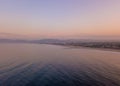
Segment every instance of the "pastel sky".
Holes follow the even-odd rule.
[[[56,37],[86,37],[111,36],[120,36],[120,0],[0,0],[0,33],[9,35],[10,34],[15,34],[12,36],[21,36],[31,38],[37,38]]]

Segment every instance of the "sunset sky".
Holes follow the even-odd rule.
[[[120,0],[0,0],[0,35],[5,35],[10,37],[11,36],[23,37],[30,38],[41,38],[60,37],[66,37],[64,38],[71,37],[102,37],[108,37],[106,36],[115,37],[120,37]]]

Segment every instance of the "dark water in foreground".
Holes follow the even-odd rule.
[[[0,86],[120,86],[120,53],[118,52],[109,51],[105,51],[90,49],[75,49],[58,46],[49,45],[45,45],[25,44],[0,44]]]

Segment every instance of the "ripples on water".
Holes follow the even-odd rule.
[[[92,58],[91,57],[91,61],[89,61],[90,59],[84,59],[82,56],[80,57],[81,54],[79,53],[79,57],[77,54],[77,56],[70,53],[71,54],[65,54],[71,52],[82,52],[78,49],[77,51],[75,50],[64,50],[58,47],[53,46],[56,48],[52,49],[55,55],[56,56],[59,56],[59,60],[61,61],[54,60],[55,59],[51,56],[55,56],[54,55],[48,54],[50,57],[49,59],[54,59],[49,61],[45,61],[49,58],[45,59],[44,60],[44,54],[42,58],[41,57],[39,62],[38,58],[39,57],[38,55],[37,60],[32,59],[30,61],[28,57],[26,61],[25,59],[24,62],[22,58],[21,62],[19,59],[13,60],[9,60],[5,61],[8,63],[1,62],[3,63],[0,65],[0,86],[120,86],[120,70],[119,66],[115,66],[120,62],[119,60],[116,65],[110,64],[110,59],[108,62],[100,60],[95,58],[95,59]],[[52,46],[47,46],[45,50],[47,53],[46,49],[49,48],[54,47]],[[54,51],[58,50],[60,52],[61,50],[61,53],[56,53]],[[38,53],[32,53],[31,56],[34,56]],[[117,57],[119,57],[119,55],[113,54]],[[75,58],[74,59],[69,58],[67,57],[71,57]],[[41,47],[43,51],[43,47],[39,46],[40,49]],[[29,48],[27,45],[27,48],[31,49],[29,45]],[[28,53],[28,49],[26,54],[31,54],[29,53]],[[37,57],[30,57],[32,58],[36,58]],[[65,55],[60,56],[62,54],[64,54]],[[38,54],[41,56],[41,54],[43,53]],[[19,46],[17,45],[17,47],[21,47]],[[54,54],[51,52],[50,52],[50,53]],[[68,55],[72,55],[72,56],[70,56]],[[79,58],[76,58],[77,57],[78,56]],[[92,60],[96,60],[94,61],[92,61]],[[76,56],[76,57],[73,57],[74,56]]]

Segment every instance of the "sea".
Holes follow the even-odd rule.
[[[0,86],[120,86],[120,52],[118,51],[106,50],[87,48],[78,48],[53,45],[42,44],[18,43],[0,43]]]

